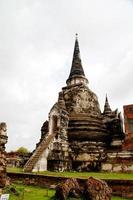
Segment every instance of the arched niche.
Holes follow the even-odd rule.
[[[58,128],[58,119],[57,115],[53,115],[51,121],[52,119],[52,124],[50,125],[52,125],[51,129],[52,133],[53,133],[57,132]]]
[[[51,110],[49,116],[49,134],[53,134],[53,133],[57,132],[60,125],[60,116],[59,112],[60,114],[58,106],[56,103]]]

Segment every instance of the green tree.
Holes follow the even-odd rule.
[[[18,153],[25,154],[29,153],[29,150],[28,149],[24,147],[21,147],[17,149],[16,152]]]

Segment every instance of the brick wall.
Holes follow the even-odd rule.
[[[31,174],[21,173],[8,173],[8,177],[10,177],[12,182],[18,181],[22,181],[25,184],[37,186],[40,186],[46,188],[46,187],[51,188],[55,188],[57,184],[58,184],[65,180],[67,178],[63,177],[56,177],[40,175]],[[133,199],[133,180],[106,180],[106,181],[111,188],[112,188],[113,194],[114,195],[123,197],[127,197]],[[83,184],[84,183],[86,179],[78,179],[81,184]]]
[[[133,151],[133,104],[129,105],[126,105],[123,107],[124,111],[124,123],[126,136],[125,141],[123,145],[123,149],[128,150],[129,150]]]

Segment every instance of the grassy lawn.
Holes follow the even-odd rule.
[[[133,174],[116,173],[100,172],[52,172],[46,171],[48,172],[40,172],[37,174],[42,174],[52,176],[67,177],[83,178],[87,178],[91,176],[101,179],[120,179],[133,180]]]
[[[47,172],[43,172],[33,173],[36,174],[40,174],[49,176],[64,177],[68,177],[83,178],[87,178],[91,176],[102,179],[118,179],[133,180],[133,173],[120,173],[98,172],[55,172],[45,171]],[[21,172],[21,173],[23,172],[22,168],[7,168],[7,172]]]
[[[7,172],[15,172],[13,173],[17,172],[21,172],[22,173],[23,172],[23,168],[11,167],[7,167]]]
[[[55,192],[54,190],[41,188],[42,187],[32,186],[27,186],[19,184],[14,184],[8,188],[5,189],[5,193],[9,193],[10,195],[10,196],[9,200],[49,200],[54,196]],[[15,188],[16,192],[16,193],[12,191],[11,187]]]
[[[128,200],[128,199],[120,197],[112,197],[111,200]]]
[[[13,185],[5,189],[5,193],[9,193],[10,195],[10,196],[9,200],[50,200],[50,199],[52,200],[55,193],[55,190],[50,189],[46,189],[39,187],[31,186],[27,186],[19,184],[13,184]],[[123,198],[117,197],[112,197],[112,200],[128,200]],[[71,198],[68,199],[71,200],[75,200],[77,199]],[[16,192],[13,191],[12,188],[16,188],[15,189]]]

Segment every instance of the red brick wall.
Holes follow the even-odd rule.
[[[125,142],[123,146],[124,149],[129,150],[133,150],[133,104],[129,105],[127,105],[123,106],[124,112],[124,122],[126,137]]]

